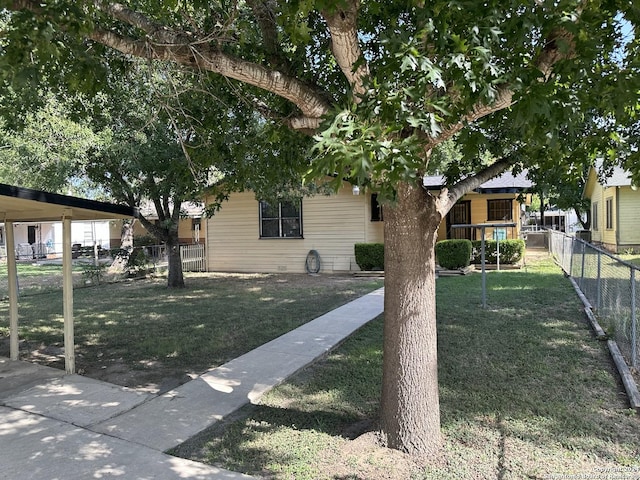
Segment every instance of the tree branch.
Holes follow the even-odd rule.
[[[276,68],[287,73],[291,72],[291,65],[283,53],[278,40],[278,30],[274,10],[277,6],[275,1],[271,0],[247,0],[247,3],[250,7],[255,17],[262,35],[263,44],[269,61]]]
[[[494,102],[490,104],[479,102],[475,104],[471,112],[466,115],[458,122],[449,126],[436,138],[429,141],[425,146],[425,151],[429,151],[435,146],[452,137],[464,128],[467,124],[472,123],[490,114],[510,107],[513,102],[513,92],[508,86],[504,85],[498,88],[496,97]],[[540,54],[535,61],[535,65],[542,72],[545,82],[552,75],[554,65],[564,59],[572,58],[575,54],[575,47],[573,35],[564,28],[556,28],[549,35]]]
[[[329,110],[330,106],[320,92],[291,76],[286,75],[278,71],[269,69],[255,63],[236,58],[218,51],[206,45],[191,43],[164,45],[132,39],[109,31],[95,30],[89,35],[92,40],[115,49],[125,54],[150,59],[172,61],[192,68],[209,71],[266,90],[290,101],[298,107],[307,119],[303,122],[292,122],[290,127],[297,129],[318,128],[321,119]],[[166,38],[166,33],[162,35]]]
[[[328,26],[331,36],[331,50],[337,62],[352,88],[356,101],[365,93],[364,80],[369,74],[368,66],[363,57],[358,38],[357,25],[357,17],[360,4],[358,0],[351,0],[342,7],[336,7],[331,11],[325,10],[321,12]]]
[[[151,34],[162,29],[162,25],[152,21],[146,16],[138,12],[132,10],[119,3],[97,1],[93,3],[98,9],[119,20],[141,29],[148,34]]]
[[[440,192],[437,199],[438,211],[444,216],[464,194],[477,188],[484,183],[502,173],[508,168],[513,165],[512,161],[508,158],[502,158],[474,175],[462,179],[450,188],[444,187]]]

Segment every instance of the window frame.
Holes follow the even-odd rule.
[[[297,200],[281,200],[277,202],[278,216],[276,217],[264,217],[263,212],[263,205],[270,207],[275,207],[275,202],[273,205],[266,201],[262,200],[258,202],[259,224],[259,239],[303,239],[303,224],[302,199]],[[278,228],[278,236],[272,235],[265,235],[264,230],[264,220],[277,220]],[[296,219],[298,224],[298,235],[285,235],[286,230],[284,226],[284,221]],[[289,204],[297,208],[297,217],[289,216],[283,216],[283,205],[285,206]]]
[[[598,213],[598,209],[599,205],[598,202],[593,202],[592,205],[591,225],[591,229],[595,231],[599,231]]]
[[[487,199],[487,221],[513,221],[513,199]],[[506,219],[504,216],[497,218],[492,217],[492,205],[498,202],[508,202],[508,215]],[[497,211],[494,207],[493,212]]]
[[[613,230],[613,197],[609,197],[605,199],[605,230]]]

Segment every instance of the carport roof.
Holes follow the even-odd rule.
[[[0,184],[0,221],[29,221],[33,222],[60,221],[64,216],[77,220],[100,220],[130,218],[137,215],[136,209],[125,206],[57,194],[4,184]]]

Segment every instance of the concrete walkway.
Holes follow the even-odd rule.
[[[36,479],[40,480],[102,478],[137,479],[247,479],[251,477],[167,455],[162,452],[176,446],[248,403],[256,401],[266,392],[329,351],[356,330],[383,312],[383,289],[379,289],[326,314],[226,364],[214,369],[162,395],[156,396],[76,375],[67,376],[60,370],[0,358],[0,477],[9,480]]]

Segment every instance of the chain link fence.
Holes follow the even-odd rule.
[[[637,325],[640,314],[640,268],[618,258],[608,252],[577,238],[558,231],[549,230],[549,251],[567,274],[573,278],[589,302],[599,322],[610,337],[615,340],[628,365],[638,369],[640,364],[640,332]]]

